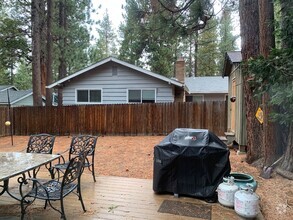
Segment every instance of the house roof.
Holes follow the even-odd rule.
[[[228,54],[227,55],[228,57],[232,63],[238,63],[242,62],[242,56],[241,51],[230,51],[226,53]]]
[[[33,90],[20,90],[16,91],[16,90],[9,89],[9,94],[10,104],[13,104],[33,94],[32,91]],[[7,91],[5,90],[1,91],[0,92],[0,104],[8,104],[8,102]]]
[[[10,85],[0,85],[0,92],[3,91],[4,91],[8,89],[12,89],[17,90],[14,86]]]
[[[229,76],[231,72],[232,68],[232,65],[237,63],[241,63],[242,61],[242,56],[241,51],[228,51],[230,52],[226,52],[225,57],[224,64],[223,75],[221,76]]]
[[[85,73],[106,63],[110,62],[114,62],[140,72],[153,77],[161,80],[174,85],[176,86],[183,87],[183,84],[180,82],[173,79],[168,78],[162,75],[154,73],[150,71],[134,65],[118,59],[113,57],[108,57],[98,62],[79,71],[75,72],[75,73],[64,78],[60,80],[59,80],[52,84],[48,86],[45,87],[48,88],[52,88],[57,86],[69,80]]]
[[[185,78],[185,86],[186,90],[189,94],[198,93],[228,93],[228,77],[214,76],[209,76],[205,77],[189,77]]]

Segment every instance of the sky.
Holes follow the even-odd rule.
[[[123,5],[125,4],[125,0],[92,0],[93,5],[96,10],[97,10],[98,14],[99,15],[93,15],[93,18],[102,19],[103,16],[107,8],[109,16],[114,28],[117,29],[121,21],[123,20],[122,15],[122,14],[124,10],[122,8],[122,3]],[[100,4],[102,8],[98,9],[98,8]]]
[[[122,14],[125,11],[122,9],[122,5],[125,5],[125,0],[92,0],[93,5],[96,10],[98,14],[92,15],[93,20],[94,19],[101,20],[107,8],[109,16],[113,26],[112,27],[117,31],[120,24],[123,19]],[[239,25],[239,21],[234,19],[234,35],[239,35],[240,31]],[[216,5],[215,13],[218,14],[220,7],[219,5]],[[236,43],[238,48],[240,48],[240,39],[239,37]],[[99,5],[101,5],[101,7],[99,10]]]

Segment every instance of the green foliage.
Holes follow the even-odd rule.
[[[22,30],[22,22],[5,16],[0,18],[0,62],[3,68],[10,69],[10,70],[15,68],[18,62],[25,59],[29,51],[29,48],[28,41]]]
[[[59,64],[59,59],[61,54],[63,55],[66,61],[67,65],[67,72],[71,74],[80,69],[83,68],[90,63],[90,59],[88,55],[88,49],[90,46],[90,28],[93,22],[90,17],[91,7],[91,0],[83,0],[79,1],[71,0],[66,0],[65,3],[66,15],[67,21],[65,30],[59,27],[59,4],[55,3],[54,13],[53,34],[54,43],[53,56],[54,70],[55,79],[57,79],[57,76]],[[59,41],[62,37],[66,37],[66,44],[64,45]]]
[[[270,95],[270,104],[277,106],[278,112],[274,112],[272,115],[272,119],[279,122],[283,124],[289,124],[293,122],[293,49],[288,49],[275,49],[271,51],[270,55],[266,58],[261,56],[256,59],[251,59],[248,63],[248,68],[249,72],[254,74],[254,79],[251,83],[251,86],[254,90],[254,94],[260,97],[264,92],[268,92]]]
[[[33,88],[32,87],[32,74],[31,65],[28,65],[23,62],[21,63],[20,63],[18,67],[15,75],[14,76],[14,83],[13,85],[17,88],[21,90],[25,90]]]
[[[108,12],[106,11],[104,15],[102,20],[98,22],[98,27],[97,29],[98,37],[94,46],[91,46],[89,51],[91,63],[96,62],[104,58],[111,56],[116,56],[117,54],[117,47],[116,42],[117,44],[117,38],[115,33],[112,27],[112,23],[110,20]]]
[[[202,31],[199,35],[198,44],[198,56],[197,54],[198,63],[197,76],[210,76],[219,75],[217,62],[219,55],[217,48],[218,47],[217,36],[217,20],[214,18],[210,20],[209,21],[206,27]]]
[[[178,56],[186,56],[190,44],[193,40],[189,36],[194,35],[194,31],[203,28],[208,17],[206,12],[210,11],[210,1],[204,0],[194,1],[184,9],[185,3],[181,1],[155,1],[127,0],[125,8],[126,13],[125,18],[126,24],[120,27],[123,35],[123,39],[120,50],[120,58],[134,64],[142,66],[146,66],[155,72],[168,76],[172,76],[174,72],[174,63]],[[181,11],[173,11],[171,10],[178,6]],[[188,71],[191,71],[192,60],[188,64],[190,65]]]
[[[142,1],[132,0],[127,0],[125,7],[125,13],[124,17],[125,21],[125,24],[120,26],[121,37],[123,38],[120,49],[119,54],[119,58],[123,60],[127,61],[133,64],[142,65],[139,61],[147,44],[148,38],[144,24],[144,17],[149,6],[148,4],[139,3]]]
[[[232,14],[233,10],[236,10],[231,6],[229,5],[224,3],[223,8],[222,15],[219,22],[219,35],[220,39],[219,46],[219,59],[218,63],[219,63],[218,67],[220,68],[218,70],[221,74],[224,63],[225,53],[228,51],[234,51],[236,48],[235,42],[238,37],[239,36],[234,36],[232,30],[233,32],[232,19]]]
[[[0,66],[0,85],[10,85],[11,83],[11,78],[9,73],[7,69],[3,67]]]

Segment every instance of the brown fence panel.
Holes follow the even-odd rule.
[[[10,131],[12,124],[10,126],[6,126],[5,123],[5,122],[11,120],[11,122],[11,124],[13,120],[12,115],[12,111],[14,110],[10,109],[10,111],[8,107],[0,107],[0,136],[6,136],[10,135]],[[9,112],[10,112],[11,119],[9,117]]]
[[[51,107],[13,107],[13,130],[15,135],[28,135],[38,133],[49,133],[59,135],[75,135],[79,134],[112,135],[166,135],[176,128],[199,128],[208,129],[219,135],[223,135],[227,127],[227,108],[225,102],[204,102],[200,103],[186,103],[128,104],[104,105],[94,105]],[[7,115],[7,109],[0,107],[0,122],[2,125],[0,131],[0,135],[9,135],[9,131],[4,125]]]

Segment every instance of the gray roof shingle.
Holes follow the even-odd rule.
[[[18,90],[18,91],[11,89],[9,89],[9,93],[10,103],[13,103],[32,94],[32,90]],[[8,104],[8,101],[7,92],[5,89],[4,91],[0,91],[0,103],[3,104]]]
[[[189,77],[185,78],[185,85],[186,89],[189,94],[196,93],[228,93],[228,77],[214,76],[209,76],[205,77]]]
[[[238,63],[242,62],[242,55],[240,51],[231,51],[227,52],[227,54],[232,63]]]

